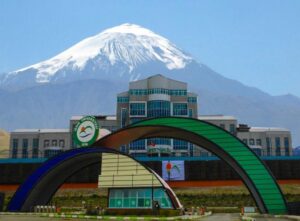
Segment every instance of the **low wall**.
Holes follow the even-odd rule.
[[[220,160],[211,160],[207,161],[199,160],[193,160],[191,161],[185,160],[185,181],[215,181],[222,180],[226,181],[239,180],[239,178],[235,172],[224,162]],[[0,184],[20,184],[42,163],[33,163],[27,162],[25,163],[0,163]],[[277,180],[300,180],[300,160],[265,160],[265,162]],[[81,170],[69,178],[65,183],[97,183],[98,179],[98,175],[100,172],[100,164],[96,164]],[[143,162],[148,166],[158,173],[160,176],[162,173],[162,161],[148,161]]]

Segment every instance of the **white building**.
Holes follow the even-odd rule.
[[[41,158],[45,157],[48,158],[57,154],[63,151],[70,149],[70,133],[69,129],[19,129],[12,132],[10,138],[10,158]]]
[[[292,156],[292,145],[291,134],[289,130],[284,128],[264,127],[249,127],[246,125],[240,125],[237,129],[237,135],[243,142],[247,144],[258,152],[261,152],[261,156]]]

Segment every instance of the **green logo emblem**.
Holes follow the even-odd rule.
[[[73,135],[73,139],[77,145],[78,144],[81,147],[85,147],[89,146],[95,142],[98,136],[99,132],[99,126],[97,121],[95,117],[91,116],[87,116],[85,117],[84,117],[80,120],[79,121],[74,128]]]

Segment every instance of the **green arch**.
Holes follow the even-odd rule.
[[[138,122],[105,137],[95,143],[99,145],[104,145],[116,148],[121,145],[128,143],[134,140],[153,137],[166,137],[182,139],[200,146],[212,152],[225,161],[237,172],[249,190],[255,201],[257,206],[262,213],[281,214],[286,214],[288,211],[284,197],[279,186],[271,173],[261,160],[249,147],[236,137],[223,129],[207,122],[190,118],[166,117],[160,118],[150,119]]]

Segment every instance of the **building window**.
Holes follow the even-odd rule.
[[[220,127],[223,129],[225,129],[225,124],[220,124]]]
[[[22,158],[28,158],[28,139],[23,139],[22,142]]]
[[[59,140],[59,147],[64,148],[65,146],[65,141],[63,140]]]
[[[117,102],[120,103],[128,103],[129,101],[129,97],[117,97]]]
[[[271,141],[271,140],[268,136],[266,139],[267,152],[267,156],[270,156],[271,154],[271,146],[272,148]]]
[[[173,103],[173,116],[187,116],[187,103]]]
[[[153,88],[155,89],[150,89],[148,90],[148,94],[169,94],[169,90],[168,89],[160,88]]]
[[[38,158],[38,152],[39,152],[38,148],[33,148],[32,154],[32,158]]]
[[[187,96],[187,90],[170,90],[162,88],[152,88],[150,89],[130,89],[129,92],[130,95],[139,96],[144,96],[150,94],[165,94],[175,96]]]
[[[18,139],[13,139],[13,148],[18,148]]]
[[[254,140],[255,139],[249,139],[249,145],[255,145]]]
[[[187,90],[170,90],[170,95],[175,96],[187,96]]]
[[[261,156],[261,149],[259,148],[251,148],[254,153],[259,156]]]
[[[35,138],[34,138],[32,142],[32,149],[33,147],[32,152],[32,158],[38,158],[39,148],[39,139]]]
[[[44,155],[45,158],[49,158],[59,154],[63,151],[61,150],[45,150]]]
[[[143,150],[147,149],[145,147],[145,139],[141,139],[141,140],[134,141],[129,144],[130,151],[131,150]]]
[[[35,138],[33,139],[33,143],[32,147],[34,148],[38,148],[39,146],[39,139]]]
[[[12,154],[12,158],[17,158],[18,150],[18,148],[14,146],[13,145]]]
[[[230,133],[234,134],[236,131],[236,129],[235,124],[230,124],[230,128],[229,129]]]
[[[194,145],[191,143],[189,143],[190,156],[193,157],[194,149]]]
[[[130,209],[137,208],[152,208],[152,199],[158,202],[161,208],[172,208],[172,205],[170,200],[168,196],[163,188],[133,188],[129,189],[111,189],[109,192],[109,200],[108,204],[109,208],[132,208]]]
[[[48,140],[44,140],[44,147],[49,147],[50,145],[50,141]]]
[[[285,156],[289,156],[290,154],[290,147],[289,149],[290,145],[289,138],[288,137],[284,137],[284,144],[285,152]]]
[[[148,139],[147,140],[147,145],[154,145],[152,146],[161,145],[171,145],[171,139],[167,138],[150,138]]]
[[[246,139],[241,140],[247,145],[248,145],[248,140]]]
[[[145,116],[146,113],[145,108],[145,103],[130,103],[130,115],[133,116]]]
[[[131,95],[139,96],[146,95],[148,94],[148,90],[146,89],[130,89],[129,92],[130,96]]]
[[[261,139],[256,139],[256,145],[261,146],[262,144],[262,143]]]
[[[52,140],[52,141],[51,144],[52,142],[52,147],[57,147],[57,140]]]
[[[280,144],[280,137],[275,137],[275,142],[276,152],[276,156],[280,156],[281,155]]]
[[[24,148],[28,148],[28,139],[23,139],[22,142],[22,147]]]
[[[121,127],[125,127],[126,125],[127,113],[127,109],[126,108],[122,108],[121,111]]]
[[[189,117],[192,118],[193,116],[193,109],[189,109]]]
[[[168,101],[156,100],[152,100],[154,101],[148,101],[147,110],[148,113],[147,114],[148,117],[157,117],[170,116],[170,102]]]
[[[188,148],[188,142],[183,140],[181,140],[173,139],[173,149],[176,150],[187,150]]]
[[[197,97],[188,97],[188,103],[197,103]]]

